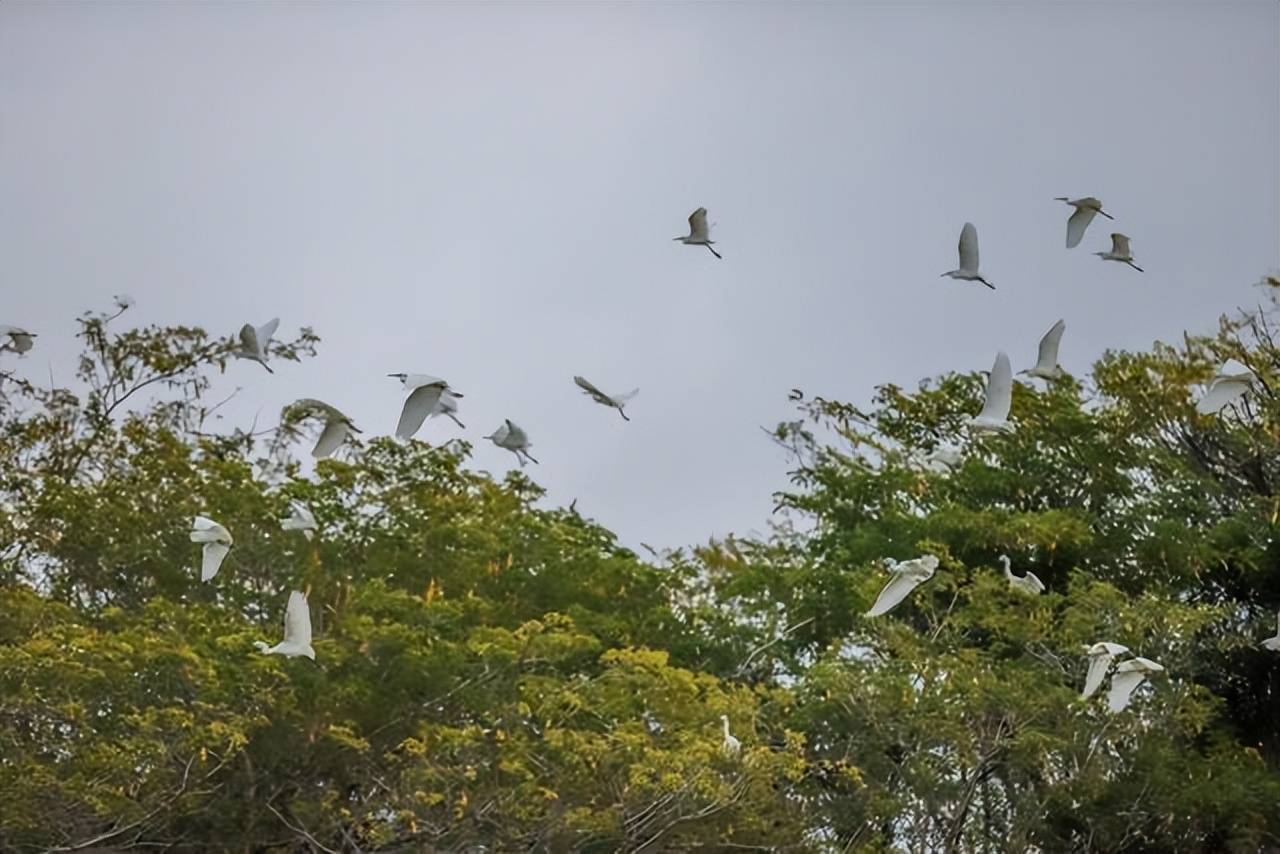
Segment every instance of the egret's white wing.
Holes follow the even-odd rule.
[[[979,268],[979,253],[977,233],[975,226],[971,223],[966,222],[963,226],[959,241],[959,270],[976,273]]]
[[[507,438],[510,445],[521,448],[529,446],[529,440],[527,435],[524,430],[509,420],[505,421],[508,428]]]
[[[1089,698],[1096,692],[1105,678],[1114,656],[1110,654],[1105,653],[1097,655],[1091,655],[1082,697]]]
[[[510,431],[509,422],[504,422],[489,438],[500,446],[505,444],[508,438]]]
[[[1076,207],[1068,221],[1066,247],[1073,248],[1080,243],[1088,226],[1096,215],[1097,211],[1092,207]]]
[[[302,645],[310,645],[312,638],[312,632],[309,608],[305,596],[300,591],[292,591],[289,597],[285,614],[284,635],[284,642]]]
[[[707,223],[707,209],[704,207],[700,207],[691,214],[689,218],[689,222],[691,233],[691,237],[695,239],[704,240],[709,237],[709,231]]]
[[[241,327],[239,334],[243,352],[249,354],[255,355],[259,353],[258,339],[256,330],[251,324],[247,323]]]
[[[1026,571],[1025,578],[1032,583],[1038,593],[1043,593],[1045,586],[1041,580],[1032,571]]]
[[[1248,379],[1232,377],[1221,377],[1214,381],[1206,393],[1196,404],[1196,411],[1201,414],[1215,414],[1247,393],[1251,385]]]
[[[277,329],[279,325],[279,318],[274,318],[261,326],[256,328],[255,333],[256,342],[261,346],[260,352],[265,353],[266,348]]]
[[[333,453],[344,441],[348,432],[348,426],[344,421],[336,420],[328,420],[311,454],[317,459],[327,457]]]
[[[307,506],[297,501],[291,501],[291,516],[282,521],[283,530],[307,530],[316,526],[315,518]]]
[[[1061,318],[1045,335],[1040,341],[1038,353],[1037,368],[1049,370],[1057,366],[1059,357],[1059,344],[1065,329],[1065,322]]]
[[[607,400],[608,396],[588,380],[581,376],[575,375],[573,379],[576,385],[583,389],[586,393],[599,400],[602,399]]]
[[[611,398],[614,403],[619,404],[625,403],[634,398],[638,393],[640,389],[636,388],[628,392],[621,394],[615,395]]]
[[[230,550],[230,546],[223,543],[210,541],[203,544],[202,557],[201,581],[206,582],[215,577],[219,570],[223,560]]]
[[[1121,233],[1113,233],[1111,236],[1113,245],[1112,249],[1112,253],[1121,257],[1127,258],[1131,256],[1129,237]]]
[[[440,400],[444,388],[441,384],[421,385],[410,393],[404,404],[396,431],[397,438],[408,439],[421,427],[427,416],[433,412]]]
[[[223,541],[229,545],[232,541],[230,533],[224,526],[206,517],[197,515],[193,521],[193,529],[190,534],[191,541],[202,543],[218,541]]]
[[[1141,670],[1130,670],[1126,671],[1118,671],[1112,676],[1108,699],[1109,709],[1113,712],[1118,712],[1126,708],[1130,701],[1132,693],[1139,687],[1146,678],[1146,673]]]
[[[884,587],[872,607],[865,615],[871,617],[885,614],[898,604],[925,579],[905,573],[896,573],[894,578]]]
[[[999,352],[993,365],[987,384],[983,408],[978,417],[998,421],[1006,421],[1011,408],[1012,378],[1011,365],[1005,352]]]

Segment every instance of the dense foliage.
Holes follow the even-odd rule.
[[[113,331],[120,321],[87,314],[80,322],[85,346],[76,390],[45,388],[23,378],[21,361],[0,353],[0,811],[0,849],[18,851],[160,848],[268,851],[571,850],[1251,851],[1280,844],[1280,656],[1260,648],[1279,607],[1280,354],[1260,313],[1176,348],[1104,355],[1090,377],[1016,386],[1013,434],[971,440],[953,471],[923,468],[920,455],[959,437],[982,392],[981,375],[947,375],[911,391],[883,386],[869,410],[796,393],[802,417],[775,435],[796,456],[792,490],[778,496],[779,525],[767,541],[730,540],[646,563],[575,509],[543,509],[539,487],[515,472],[500,483],[465,468],[469,446],[372,439],[305,470],[294,459],[300,427],[289,420],[261,432],[212,433],[218,372],[234,344],[185,327]],[[1080,698],[1085,644],[1113,640],[1165,665],[1123,713]],[[288,590],[309,590],[317,661],[259,656],[251,641],[276,639]],[[942,559],[938,573],[887,617],[861,617],[887,578],[879,561],[931,553]],[[1230,356],[1257,373],[1254,392],[1216,417],[1194,412],[1199,386]],[[217,579],[201,585],[188,529],[199,512],[231,529],[236,541]],[[1009,589],[995,559],[1005,553],[1048,585],[1038,598]],[[291,498],[307,502],[320,522],[315,540],[279,528]],[[273,345],[274,358],[306,358],[318,340],[306,329],[296,341]],[[722,750],[721,714],[743,744],[738,756]]]

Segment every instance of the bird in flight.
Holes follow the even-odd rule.
[[[455,422],[460,424],[448,409],[451,405],[453,412],[457,409],[456,399],[464,396],[451,389],[445,380],[425,374],[394,373],[387,376],[399,379],[406,390],[410,392],[404,403],[396,431],[397,438],[407,440],[419,430],[427,417],[440,412],[449,415]],[[442,406],[442,400],[447,393],[451,402]]]
[[[710,229],[707,222],[707,211],[706,207],[700,207],[689,216],[690,233],[686,236],[678,236],[672,239],[688,245],[703,245],[718,259],[722,257],[711,245],[715,242],[710,239],[709,233]]]
[[[971,429],[977,432],[1012,432],[1014,428],[1008,419],[1011,406],[1012,382],[1011,365],[1005,352],[998,352],[987,382],[983,408],[978,415],[970,419],[968,423]]]
[[[265,642],[255,640],[254,645],[262,654],[275,654],[291,657],[303,656],[315,661],[315,654],[311,645],[312,639],[312,629],[308,603],[304,594],[299,591],[292,591],[289,596],[284,621],[284,639],[270,648]]]
[[[312,451],[312,456],[318,459],[328,457],[352,434],[361,432],[352,422],[350,418],[333,406],[315,399],[304,398],[296,401],[288,408],[302,411],[304,417],[312,417],[322,419],[324,426]]]
[[[1083,698],[1090,698],[1101,685],[1111,666],[1112,661],[1118,656],[1129,652],[1128,648],[1119,644],[1108,642],[1100,642],[1086,648],[1089,659],[1089,664],[1084,687],[1082,693]]]
[[[1111,712],[1120,712],[1129,705],[1133,693],[1151,674],[1163,671],[1163,666],[1147,658],[1136,657],[1118,664],[1112,677],[1110,690],[1108,696],[1108,705]]]
[[[899,563],[891,558],[884,560],[884,566],[894,576],[879,594],[875,603],[864,615],[870,617],[883,615],[900,603],[904,598],[918,586],[932,577],[939,563],[938,557],[932,555],[925,555],[919,558]]]
[[[8,350],[21,355],[32,349],[36,335],[18,327],[7,325],[0,325],[0,347],[0,352]]]
[[[317,524],[314,516],[308,507],[299,501],[293,499],[290,503],[291,515],[280,522],[283,530],[300,530],[308,540],[312,539]]]
[[[1060,319],[1043,337],[1039,344],[1037,364],[1032,368],[1019,373],[1048,380],[1054,380],[1064,376],[1064,372],[1058,363],[1058,356],[1059,346],[1065,327],[1064,321]]]
[[[275,373],[267,363],[268,349],[270,341],[279,325],[279,318],[274,318],[261,326],[256,327],[248,323],[244,324],[239,332],[240,347],[234,351],[235,357],[256,361],[270,373]]]
[[[1233,360],[1228,360],[1216,374],[1204,395],[1196,404],[1196,411],[1203,415],[1216,414],[1251,390],[1255,378],[1251,371]]]
[[[537,464],[537,460],[528,453],[531,443],[526,433],[509,419],[505,419],[502,425],[492,434],[486,437],[491,440],[499,447],[509,450],[515,454],[522,468],[525,464],[525,458]]]
[[[233,543],[230,533],[224,526],[206,517],[197,515],[194,519],[190,538],[192,542],[203,544],[202,551],[201,582],[207,582],[216,576],[224,559]]]
[[[584,392],[599,404],[617,409],[624,420],[630,420],[624,410],[624,405],[638,394],[638,388],[623,394],[607,395],[582,376],[575,375],[573,379],[576,385],[580,387]]]
[[[995,286],[982,277],[979,272],[979,253],[977,232],[975,226],[971,223],[966,222],[962,229],[958,245],[959,255],[959,268],[940,275],[960,280],[977,281],[994,290]]]
[[[1130,238],[1122,233],[1111,233],[1112,249],[1108,252],[1099,252],[1093,253],[1103,259],[1127,264],[1139,272],[1145,271],[1133,262],[1133,258],[1130,246]]]
[[[1073,214],[1069,217],[1067,228],[1066,248],[1073,248],[1080,243],[1088,226],[1096,215],[1099,214],[1114,221],[1114,217],[1102,210],[1102,203],[1097,198],[1088,197],[1072,200],[1065,197],[1055,197],[1055,200],[1061,201],[1074,208]]]

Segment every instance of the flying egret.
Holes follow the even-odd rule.
[[[1097,198],[1087,197],[1071,200],[1066,197],[1055,197],[1055,200],[1061,201],[1071,206],[1075,209],[1068,221],[1066,247],[1074,249],[1081,241],[1086,229],[1096,215],[1100,214],[1109,219],[1115,220],[1111,215],[1102,210],[1102,203]]]
[[[626,393],[611,396],[604,393],[582,376],[574,375],[574,382],[589,396],[599,404],[617,409],[624,420],[630,420],[624,410],[624,405],[638,394],[638,388]]]
[[[0,341],[4,342],[0,346],[0,352],[8,350],[21,355],[32,349],[36,335],[25,330],[11,325],[0,325]]]
[[[915,452],[910,455],[910,462],[915,466],[936,474],[946,474],[963,462],[963,450],[960,446],[949,443],[941,443],[927,453]]]
[[[283,530],[297,530],[302,532],[308,540],[312,539],[317,524],[314,516],[308,507],[299,501],[293,499],[290,503],[291,515],[280,522]]]
[[[979,253],[977,232],[972,223],[966,222],[962,229],[959,241],[959,269],[940,274],[942,276],[960,280],[977,281],[994,290],[995,286],[983,278],[979,273]]]
[[[1089,657],[1089,664],[1084,687],[1082,693],[1082,697],[1087,698],[1091,697],[1101,685],[1109,670],[1113,660],[1118,656],[1129,652],[1128,648],[1119,644],[1108,642],[1099,642],[1085,648]]]
[[[1011,588],[1032,595],[1040,595],[1046,588],[1039,578],[1032,571],[1027,571],[1022,578],[1012,574],[1009,556],[1001,554],[998,558],[1003,565],[1005,576],[1009,583]]]
[[[198,515],[194,518],[190,541],[203,544],[202,553],[201,582],[207,582],[216,576],[225,557],[234,543],[228,530],[220,524],[206,517]]]
[[[883,615],[897,605],[915,588],[932,577],[939,563],[938,557],[932,555],[925,555],[915,559],[899,563],[891,558],[884,561],[884,566],[894,576],[882,590],[873,606],[864,615],[870,617]]]
[[[269,343],[279,325],[279,318],[274,318],[257,328],[248,323],[243,325],[239,333],[240,347],[233,352],[236,357],[255,361],[262,365],[270,373],[275,373],[267,363]]]
[[[1196,412],[1207,415],[1217,413],[1246,394],[1252,387],[1254,376],[1251,371],[1233,360],[1228,360],[1211,381],[1206,392],[1196,404]]]
[[[106,320],[113,320],[121,315],[135,304],[135,300],[129,294],[124,293],[113,295],[113,304],[117,309],[116,313],[106,318]]]
[[[717,258],[723,257],[711,245],[715,242],[710,239],[707,221],[707,208],[700,207],[689,216],[690,235],[684,236],[678,236],[672,239],[688,245],[703,245]]]
[[[318,459],[327,457],[335,451],[350,434],[362,432],[351,422],[349,417],[333,406],[315,399],[304,398],[296,401],[289,408],[306,411],[304,417],[314,417],[323,420],[324,427],[312,451],[312,456]]]
[[[427,417],[438,412],[447,412],[441,405],[442,397],[447,393],[453,398],[452,405],[453,411],[457,409],[456,398],[464,396],[449,388],[448,382],[440,378],[422,374],[394,373],[387,376],[399,379],[406,390],[410,392],[404,403],[395,434],[398,438],[407,440],[419,430]]]
[[[1032,368],[1019,373],[1048,380],[1054,380],[1064,376],[1064,372],[1058,363],[1059,346],[1065,327],[1064,320],[1059,319],[1043,337],[1039,343],[1037,364]]]
[[[1116,712],[1124,710],[1130,703],[1133,692],[1147,679],[1149,674],[1164,671],[1163,667],[1154,661],[1141,657],[1136,657],[1118,664],[1112,677],[1110,690],[1108,696],[1109,711]]]
[[[1142,268],[1134,264],[1128,236],[1120,233],[1111,233],[1112,249],[1108,252],[1097,252],[1093,253],[1104,260],[1108,260],[1125,263],[1140,272],[1144,272]]]
[[[1015,428],[1008,420],[1011,407],[1012,383],[1012,375],[1010,363],[1006,354],[1002,350],[997,355],[987,382],[983,407],[980,413],[968,421],[970,429],[976,432],[1011,432]]]
[[[314,661],[316,656],[311,645],[312,632],[310,615],[306,597],[302,592],[292,591],[289,596],[284,621],[284,639],[271,648],[263,641],[254,641],[254,646],[263,654],[276,654],[288,657],[304,656]]]
[[[505,419],[502,425],[492,434],[486,437],[491,440],[499,447],[509,450],[515,454],[522,468],[526,458],[536,464],[539,462],[528,453],[531,444],[525,431],[508,419]]]
[[[728,716],[722,714],[720,718],[722,722],[723,730],[723,734],[722,751],[729,756],[735,756],[739,754],[741,750],[741,741],[730,733],[729,722]]]

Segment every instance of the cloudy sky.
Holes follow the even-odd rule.
[[[940,371],[986,369],[999,347],[1025,368],[1043,331],[1065,317],[1064,365],[1081,371],[1106,348],[1136,348],[1213,327],[1218,314],[1259,300],[1251,283],[1280,263],[1280,4],[1274,3],[1027,3],[661,4],[0,4],[0,319],[40,333],[23,371],[70,379],[75,315],[125,290],[138,299],[131,322],[198,324],[223,334],[279,314],[284,334],[309,324],[324,338],[318,359],[268,375],[250,362],[229,369],[222,390],[242,386],[234,416],[244,423],[299,396],[321,397],[349,412],[367,432],[392,432],[402,395],[387,371],[432,372],[464,391],[465,436],[477,441],[509,416],[529,431],[551,501],[577,504],[630,542],[672,546],[766,528],[772,491],[785,485],[786,460],[759,429],[790,417],[788,389],[865,402],[877,382],[911,383]],[[1106,247],[1109,222],[1096,221],[1079,249],[1063,249],[1067,209],[1054,196],[1098,195],[1128,234],[1145,275],[1088,254]],[[984,271],[999,290],[944,279],[964,220],[978,226]],[[583,398],[570,379],[578,372],[612,392],[641,387],[628,423]],[[709,207],[724,260],[671,241],[698,205]],[[473,465],[500,474],[515,462],[511,455],[479,440]],[[460,431],[433,421],[421,436],[438,442]]]

